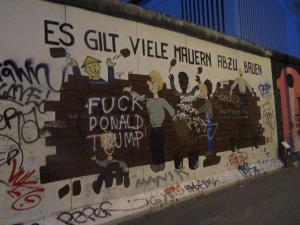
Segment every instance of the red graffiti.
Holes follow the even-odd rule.
[[[231,165],[235,165],[240,164],[246,162],[248,158],[248,154],[245,152],[240,152],[234,153],[236,152],[232,153],[231,153],[228,158],[229,162]]]
[[[180,195],[184,194],[184,189],[178,184],[175,186],[171,186],[164,189],[164,193],[169,196],[172,197],[174,195]]]
[[[0,183],[2,183],[6,185],[10,188],[7,192],[12,198],[18,198],[13,202],[12,207],[14,210],[21,211],[31,209],[35,207],[41,202],[41,198],[40,193],[44,192],[44,188],[38,187],[37,185],[38,181],[32,179],[32,176],[35,172],[35,170],[26,173],[23,167],[17,169],[17,163],[16,159],[13,159],[12,164],[12,169],[11,174],[7,182],[0,180]]]

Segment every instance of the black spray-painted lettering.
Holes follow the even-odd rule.
[[[61,82],[58,87],[59,88],[55,88],[51,83],[50,79],[49,68],[47,64],[45,63],[40,63],[36,65],[34,65],[32,61],[29,57],[28,59],[26,59],[24,64],[24,68],[18,66],[17,63],[10,59],[5,60],[3,63],[0,63],[0,81],[4,83],[15,83],[19,84],[22,83],[28,85],[28,84],[33,85],[39,85],[43,82],[45,82],[50,90],[55,92],[59,92],[61,90],[63,81],[64,81],[66,75],[63,73],[62,75]],[[19,86],[14,86],[13,89],[20,88]],[[3,84],[0,86],[3,87]]]
[[[70,46],[74,45],[75,41],[74,36],[66,29],[73,29],[73,27],[71,24],[65,23],[60,24],[59,22],[48,20],[44,20],[44,32],[45,42],[46,44],[55,45],[59,45],[61,44],[65,46]],[[64,38],[58,38],[58,40],[49,39],[51,38],[49,36],[54,34],[55,32],[52,28],[54,27],[58,27]],[[65,39],[66,35],[69,40],[64,41],[66,40]]]
[[[246,74],[258,75],[262,76],[262,66],[256,63],[244,61],[244,70]]]
[[[26,143],[32,143],[39,139],[40,135],[39,130],[39,124],[37,116],[38,113],[36,108],[33,107],[29,112],[25,113],[16,109],[16,108],[11,107],[4,110],[3,114],[0,114],[0,131],[6,129],[12,130],[16,130],[16,133],[18,137],[18,143],[21,143],[21,140],[25,142]]]
[[[237,59],[235,58],[230,57],[226,57],[222,55],[218,55],[217,57],[218,65],[219,68],[223,68],[224,69],[237,71]]]
[[[139,49],[143,56],[145,56],[153,58],[157,58],[168,59],[167,52],[168,44],[163,42],[159,42],[137,38],[138,39],[133,40],[133,39],[130,35],[129,39],[130,39],[131,46],[135,55],[136,55]]]
[[[118,34],[110,33],[107,34],[103,32],[98,32],[94,30],[89,30],[85,32],[84,37],[84,42],[88,48],[92,50],[96,50],[115,53],[117,48],[116,41],[119,36]]]
[[[32,105],[37,107],[42,110],[40,106],[43,102],[43,98],[44,99],[48,98],[50,91],[44,92],[39,88],[35,87],[31,87],[23,88],[25,87],[21,84],[14,84],[2,83],[0,86],[0,100],[6,100],[17,104],[21,106],[23,106]]]
[[[149,201],[145,199],[135,199],[131,201],[129,200],[128,199],[128,203],[132,202],[136,202],[137,207],[119,208],[113,208],[113,204],[111,202],[107,201],[100,203],[99,207],[94,207],[90,206],[73,212],[64,212],[60,214],[57,216],[57,220],[66,225],[73,225],[91,222],[95,222],[98,220],[106,218],[112,216],[113,212],[124,212],[133,211],[145,208],[149,205]]]
[[[196,50],[181,46],[176,46],[175,44],[174,49],[174,57],[175,59],[179,59],[180,62],[184,62],[189,64],[198,65],[207,66],[211,67],[211,53],[202,51]]]

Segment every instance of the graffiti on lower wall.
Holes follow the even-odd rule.
[[[130,215],[148,210],[152,208],[162,208],[179,201],[187,197],[195,196],[201,193],[206,193],[216,188],[229,184],[232,177],[239,177],[239,179],[245,179],[263,174],[271,170],[282,167],[279,161],[274,159],[265,159],[251,166],[247,163],[242,164],[235,170],[228,171],[227,175],[214,176],[210,176],[199,179],[194,179],[170,185],[148,192],[139,195],[129,196],[120,200],[105,200],[93,205],[87,205],[83,207],[72,210],[60,212],[44,220],[37,222],[48,224],[54,223],[64,225],[93,224],[91,225],[109,222],[120,217]]]
[[[249,157],[247,152],[234,152],[230,154],[228,158],[228,161],[230,165],[237,165],[247,162],[247,161]]]
[[[121,204],[114,201],[108,201],[110,200],[103,201],[95,205],[90,205],[71,211],[65,211],[57,214],[51,220],[57,224],[67,224],[65,225],[74,224],[72,225],[81,224],[95,224],[104,222],[108,222],[114,218],[117,218],[124,214],[128,215],[146,210],[155,207],[163,207],[169,204],[171,204],[187,196],[191,195],[195,195],[204,191],[221,186],[222,182],[219,178],[212,176],[201,179],[193,180],[181,184],[167,185],[166,187],[158,189],[155,191],[147,194],[147,196],[130,196],[122,200]]]
[[[13,203],[11,207],[15,210],[19,211],[26,210],[33,208],[39,204],[41,200],[41,195],[44,191],[44,188],[37,186],[38,180],[33,179],[32,176],[35,172],[35,170],[29,172],[24,170],[24,168],[17,169],[17,160],[13,158],[12,163],[12,170],[10,175],[7,181],[0,180],[0,182],[8,187],[7,194],[11,196],[12,198],[17,199]]]
[[[137,178],[135,187],[138,188],[141,186],[153,186],[157,188],[161,186],[175,181],[176,180],[183,181],[190,176],[188,172],[182,168],[180,169],[176,169],[173,171],[167,171],[162,175],[153,176],[151,175],[147,177],[139,178]]]

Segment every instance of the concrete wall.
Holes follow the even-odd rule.
[[[278,126],[278,145],[280,146],[283,141],[287,142],[290,146],[292,153],[293,158],[298,158],[300,154],[300,112],[300,75],[299,64],[292,63],[288,63],[284,61],[273,59],[272,62],[273,79],[274,85],[274,94],[276,105],[276,119]],[[279,155],[282,156],[284,155],[284,149],[279,147]]]
[[[236,182],[263,174],[282,166],[277,157],[278,146],[271,66],[271,59],[203,40],[184,34],[141,23],[61,4],[34,0],[23,1],[9,0],[3,2],[0,11],[1,43],[0,48],[0,194],[1,224],[100,224],[140,213],[146,213]]]

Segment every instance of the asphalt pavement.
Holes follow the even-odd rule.
[[[183,202],[160,211],[149,214],[120,223],[119,225],[300,225],[300,168],[284,168],[270,174],[261,176],[209,194],[200,196],[194,199]]]

